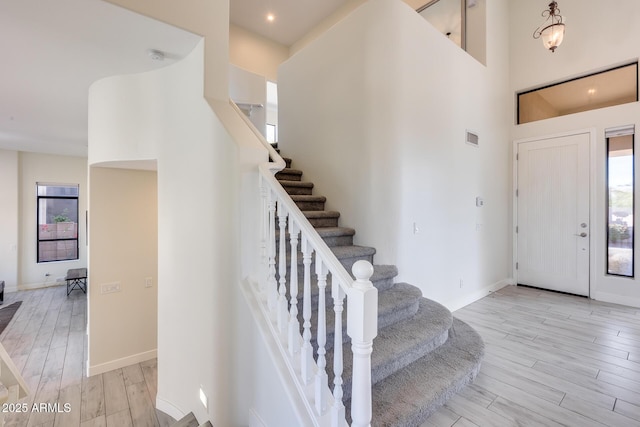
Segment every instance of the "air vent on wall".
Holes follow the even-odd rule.
[[[480,146],[479,145],[479,138],[477,134],[469,131],[467,131],[466,134],[466,143],[476,147]]]

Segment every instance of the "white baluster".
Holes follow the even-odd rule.
[[[312,254],[313,250],[308,243],[306,238],[303,234],[301,245],[303,255],[304,277],[303,302],[303,344],[301,350],[301,373],[304,383],[307,384],[311,381],[313,368],[313,349],[311,345],[311,295],[310,290]]]
[[[283,203],[279,201],[278,206],[279,234],[279,280],[277,316],[277,324],[279,332],[284,335],[284,338],[287,339],[285,333],[288,322],[288,312],[286,294],[286,229],[287,213]]]
[[[297,259],[298,235],[300,231],[294,222],[290,220],[289,223],[289,228],[291,248],[290,287],[290,297],[289,335],[288,339],[289,353],[292,356],[299,351],[299,347],[300,327],[298,319],[298,306],[297,308],[298,280]]]
[[[328,377],[326,371],[326,312],[326,304],[325,299],[326,287],[327,269],[317,251],[316,253],[315,266],[316,273],[318,280],[319,295],[318,306],[317,331],[317,365],[318,369],[316,374],[315,387],[315,403],[316,409],[321,416],[326,411],[328,384]]]
[[[335,277],[332,277],[332,296],[334,303],[335,322],[334,333],[334,354],[333,363],[334,379],[333,381],[334,385],[333,394],[334,400],[332,408],[332,427],[342,427],[345,422],[345,408],[343,402],[343,381],[342,377],[343,369],[343,347],[342,320],[343,306],[345,295],[339,282]]]
[[[276,275],[275,262],[276,247],[275,240],[275,212],[276,204],[273,192],[269,190],[268,193],[268,202],[267,200],[269,219],[269,240],[268,245],[269,261],[269,265],[267,285],[267,296],[268,306],[271,313],[274,313],[277,307],[277,284],[275,276]]]
[[[360,260],[353,264],[352,271],[356,279],[349,291],[347,301],[348,308],[347,331],[352,341],[353,365],[352,404],[351,409],[352,427],[363,427],[370,426],[372,415],[371,386],[371,355],[373,348],[373,340],[377,334],[377,306],[378,298],[377,289],[372,285],[370,278],[373,273],[373,266],[366,261]]]

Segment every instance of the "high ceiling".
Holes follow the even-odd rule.
[[[109,76],[147,71],[169,65],[190,52],[201,39],[192,34],[141,16],[100,0],[1,0],[0,5],[0,50],[3,54],[0,70],[0,149],[83,156],[87,155],[87,97],[89,86],[96,80]],[[153,61],[148,54],[148,49],[157,49],[166,53],[165,61]]]
[[[92,83],[104,77],[148,71],[169,65],[188,54],[199,41],[200,37],[134,13],[101,0],[0,0],[0,48],[3,54],[0,70],[0,149],[80,156],[87,156],[88,89]],[[232,23],[287,46],[292,45],[322,20],[349,0],[230,0],[230,19]],[[153,61],[147,53],[151,48],[166,52],[165,61]],[[271,12],[275,18],[273,22],[267,22],[266,17]]]
[[[347,2],[347,0],[271,0],[267,1],[261,0],[230,0],[230,21],[234,24],[249,30],[286,46],[290,46],[298,40],[323,19]],[[271,23],[266,19],[268,14],[273,14],[274,19]]]

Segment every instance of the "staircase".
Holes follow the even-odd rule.
[[[373,353],[371,357],[373,414],[372,426],[418,426],[451,397],[474,379],[479,370],[484,350],[484,344],[480,336],[468,325],[457,319],[442,305],[422,297],[421,291],[411,284],[394,282],[398,272],[394,265],[374,265],[374,273],[370,280],[378,290],[378,334],[373,343]],[[326,197],[313,195],[313,183],[302,181],[302,171],[291,168],[291,159],[284,159],[287,167],[276,174],[276,178],[347,270],[358,260],[366,260],[373,263],[375,248],[353,245],[354,229],[339,226],[340,212],[325,210]],[[351,346],[344,332],[344,402],[349,415],[351,388]],[[327,336],[327,365],[331,366],[333,355],[333,337]],[[312,286],[315,291],[314,300],[318,299],[318,286]],[[317,313],[313,313],[312,325],[316,324]],[[327,325],[328,335],[333,331],[333,325]],[[297,261],[301,264],[302,256],[298,256]],[[333,317],[326,315],[329,323]],[[291,262],[287,255],[287,266]]]
[[[172,427],[213,427],[209,420],[202,424],[198,423],[196,418],[192,412],[191,412],[170,426]]]

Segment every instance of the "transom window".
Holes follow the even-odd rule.
[[[37,183],[37,234],[38,238],[37,251],[37,259],[39,263],[44,262],[72,260],[78,259],[78,206],[79,184],[57,184]]]

